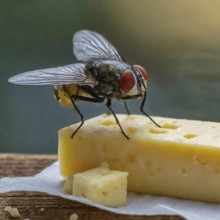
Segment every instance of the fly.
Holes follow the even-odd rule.
[[[124,100],[126,110],[129,115],[129,112],[126,104],[126,100],[131,99],[142,99],[142,102],[140,106],[140,111],[152,121],[156,126],[160,127],[144,110],[144,105],[147,93],[147,87],[148,73],[141,65],[130,65],[121,57],[116,49],[108,40],[98,33],[87,30],[82,30],[75,33],[73,37],[73,52],[79,62],[74,64],[53,68],[41,69],[22,73],[10,78],[9,82],[21,85],[49,85],[54,86],[55,96],[58,101],[65,106],[71,107],[73,106],[81,118],[81,122],[72,135],[72,138],[82,126],[84,122],[84,118],[75,101],[86,101],[100,103],[106,101],[106,105],[107,107],[114,117],[121,131],[125,138],[129,139],[129,138],[124,131],[118,119],[111,106],[113,100]]]

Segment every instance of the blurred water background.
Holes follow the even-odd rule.
[[[149,115],[215,121],[220,121],[220,2],[213,0],[188,1],[174,0],[158,1],[138,0],[114,0],[110,1],[96,0],[50,0],[8,1],[0,0],[0,76],[0,152],[41,153],[57,153],[57,130],[72,123],[79,121],[79,117],[73,110],[60,107],[53,97],[53,91],[51,87],[19,86],[10,84],[6,81],[11,76],[25,71],[69,64],[76,61],[72,53],[72,34],[81,29],[87,29],[94,30],[106,36],[130,64],[140,64],[146,67],[150,73],[150,78],[148,84],[148,98],[145,108]],[[80,102],[79,106],[86,119],[106,112],[105,104],[84,103]],[[139,113],[140,101],[131,101],[128,106],[133,113]],[[113,107],[117,113],[125,113],[122,102],[113,103]]]

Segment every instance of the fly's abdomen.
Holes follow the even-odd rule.
[[[74,96],[72,95],[77,95],[85,97],[87,97],[90,95],[88,94],[82,90],[81,90],[79,86],[75,85],[64,85],[66,86],[58,87],[54,87],[55,97],[60,104],[65,107],[69,107],[72,108],[73,106],[72,101],[77,101],[77,99],[74,100],[72,97]]]

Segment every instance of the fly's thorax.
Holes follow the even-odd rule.
[[[142,66],[138,65],[134,65],[130,68],[125,70],[121,75],[119,85],[120,83],[120,88],[123,94],[129,96],[134,96],[144,94],[147,88],[148,73],[147,72]]]
[[[91,72],[92,75],[96,77],[97,75],[101,75],[104,79],[105,78],[109,75],[112,77],[116,77],[115,76],[119,77],[121,73],[122,72],[126,70],[126,69],[130,67],[128,64],[117,60],[95,60],[88,63],[87,68],[87,69],[89,68]]]
[[[95,78],[96,84],[94,88],[95,93],[100,96],[120,99],[122,94],[120,89],[119,84],[121,73],[131,66],[129,66],[129,65],[120,61],[114,60],[96,60],[89,63],[86,68],[89,73]]]

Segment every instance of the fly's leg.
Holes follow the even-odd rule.
[[[82,113],[80,111],[78,107],[75,103],[76,100],[80,100],[85,101],[94,102],[98,103],[103,102],[103,99],[94,98],[86,97],[75,94],[73,96],[72,94],[70,98],[73,105],[73,106],[79,115],[80,115],[81,121],[80,125],[78,126],[71,136],[72,139],[74,136],[82,126],[84,123],[84,117]],[[77,92],[78,94],[78,91]]]
[[[111,99],[108,98],[107,101],[106,105],[107,107],[110,111],[114,117],[116,121],[116,122],[118,125],[122,133],[126,139],[130,139],[125,133],[122,128],[118,119],[116,115],[111,107]]]
[[[81,113],[79,109],[75,103],[75,98],[72,98],[71,96],[71,101],[74,107],[74,108],[79,115],[80,115],[81,123],[80,124],[76,129],[71,136],[72,139],[74,136],[82,126],[84,123],[84,117],[82,113]]]
[[[143,99],[140,107],[140,111],[151,120],[154,124],[160,128],[162,127],[152,119],[144,110],[144,106],[146,99],[147,92],[144,93],[144,98]]]
[[[127,114],[130,115],[131,114],[128,108],[127,104],[125,100],[123,100],[124,102],[124,106]]]
[[[71,138],[75,137],[74,136],[82,126],[84,123],[84,116],[83,115],[76,104],[75,103],[75,102],[77,98],[78,97],[72,96],[71,97],[71,101],[73,106],[76,111],[80,116],[81,122],[80,124],[74,132],[72,133]],[[77,95],[79,91],[79,86],[76,93]]]
[[[129,115],[131,114],[128,108],[127,104],[125,100],[123,100],[125,110],[128,116]],[[111,114],[111,110],[110,112],[109,108],[106,114],[110,115]]]

